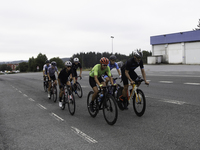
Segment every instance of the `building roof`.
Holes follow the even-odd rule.
[[[187,42],[191,42],[200,41],[200,30],[196,30],[192,31],[183,32],[168,34],[155,36],[151,36],[150,39],[150,44],[153,45],[165,44],[174,43]]]

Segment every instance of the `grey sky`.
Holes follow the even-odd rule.
[[[129,55],[132,50],[139,48],[143,50],[151,50],[150,40],[150,36],[172,33],[187,31],[190,31],[197,27],[198,21],[200,19],[199,12],[200,0],[194,0],[187,1],[177,0],[141,0],[137,1],[133,0],[56,0],[1,0],[0,7],[0,61],[23,60],[28,60],[31,56],[36,57],[40,52],[49,58],[56,57],[70,57],[75,53],[92,51],[99,52],[112,52],[111,35],[114,36],[113,43],[113,51],[119,53]]]

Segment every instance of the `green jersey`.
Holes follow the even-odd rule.
[[[111,72],[109,66],[105,67],[107,68],[103,70],[101,70],[101,64],[96,64],[98,65],[95,65],[92,69],[89,74],[92,78],[93,77],[96,75],[98,78],[100,77],[104,74],[106,73],[104,72],[107,72],[109,77],[110,75],[111,77]]]

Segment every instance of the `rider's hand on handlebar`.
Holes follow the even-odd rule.
[[[147,81],[144,82],[146,83],[144,84],[149,85],[149,82]]]
[[[132,80],[130,84],[132,85],[135,84],[134,80],[133,82]]]

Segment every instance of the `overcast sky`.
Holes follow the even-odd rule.
[[[0,61],[27,60],[32,57],[36,57],[40,53],[45,54],[49,59],[53,57],[58,57],[62,58],[66,57],[70,57],[74,54],[82,52],[112,52],[112,41],[111,36],[114,36],[113,43],[113,52],[128,55],[135,49],[140,48],[143,50],[151,50],[150,40],[150,36],[189,31],[197,27],[198,21],[200,18],[199,12],[200,0],[191,0],[189,1],[177,0],[96,0],[1,0],[0,5]]]

